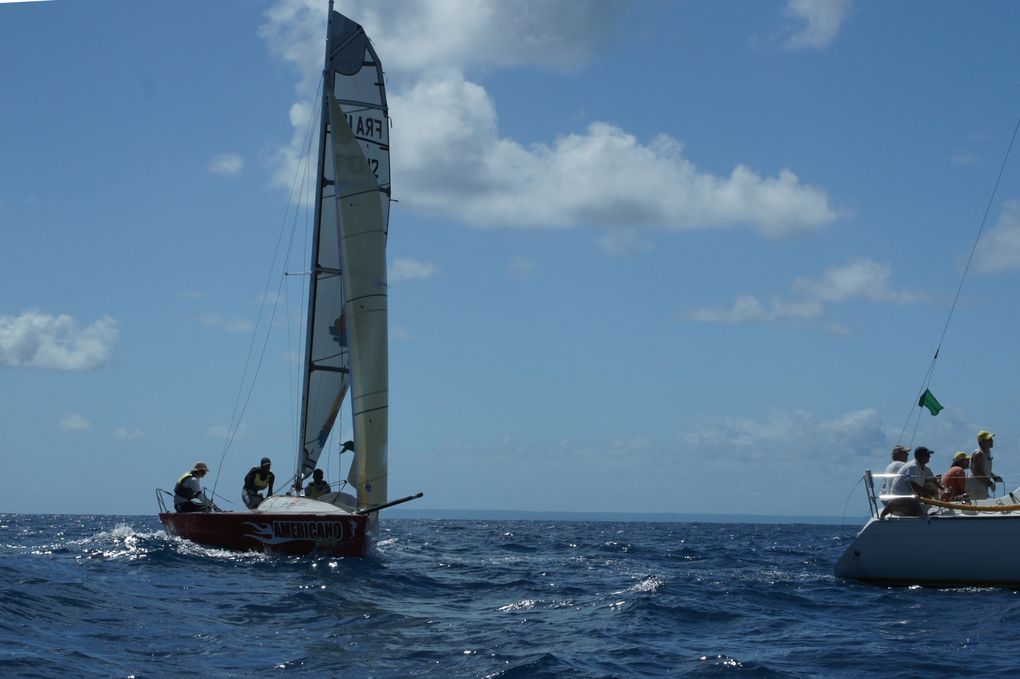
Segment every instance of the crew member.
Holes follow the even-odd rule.
[[[245,475],[242,497],[244,504],[250,509],[255,509],[267,497],[272,495],[275,476],[270,470],[272,461],[267,457],[262,457],[259,467],[254,467]],[[266,497],[261,494],[262,490],[268,491]]]
[[[320,468],[313,471],[313,480],[307,487],[305,491],[305,496],[311,498],[316,499],[330,492],[331,492],[330,484],[323,479],[323,472]]]
[[[209,511],[212,504],[208,502],[201,485],[201,480],[208,473],[208,466],[203,462],[197,462],[192,469],[180,478],[174,488],[174,507],[177,512],[186,512]]]
[[[970,460],[971,476],[967,483],[967,493],[973,499],[984,499],[989,497],[990,492],[994,493],[997,482],[1001,482],[1002,478],[992,473],[992,465],[993,461],[992,450],[994,443],[994,434],[983,430],[977,434],[978,448],[973,451]]]

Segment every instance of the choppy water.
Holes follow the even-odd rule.
[[[153,517],[0,515],[0,676],[244,676],[270,674],[364,677],[442,677],[869,676],[901,677],[1011,674],[1020,664],[1016,641],[1020,602],[1014,589],[879,588],[842,581],[832,576],[832,565],[856,530],[837,526],[505,521],[386,520],[370,559],[295,558],[208,550],[165,535]]]

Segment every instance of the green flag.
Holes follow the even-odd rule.
[[[932,416],[937,416],[940,411],[943,410],[943,406],[938,401],[930,391],[927,388],[922,395],[918,403],[919,407],[924,407],[928,409]]]

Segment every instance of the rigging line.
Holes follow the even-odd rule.
[[[304,169],[306,178],[311,169],[313,141],[319,142],[318,135],[324,133],[321,124],[323,89],[325,84],[325,77],[317,78],[317,87],[312,103],[312,113],[309,117],[308,127],[307,148],[304,155]],[[319,185],[321,178],[317,175],[315,183],[309,181],[304,184],[304,227],[302,249],[302,253],[310,253],[313,247],[310,243],[309,233],[315,226],[309,227],[309,217],[313,210],[319,210],[317,203],[321,200],[320,193],[323,188]],[[311,277],[316,275],[316,262],[312,261],[310,265],[309,277],[301,282],[301,308],[307,308],[309,316],[305,323],[299,325],[297,331],[298,347],[303,347],[307,350],[308,334],[311,329],[313,310],[308,307],[310,297]],[[302,373],[301,395],[301,405],[295,406],[292,400],[292,413],[298,434],[293,439],[298,443],[298,459],[300,460],[300,451],[304,450],[305,424],[303,417],[306,383],[306,377]],[[302,357],[305,362],[309,362],[311,357]],[[316,160],[317,167],[319,160],[317,151]],[[317,131],[316,135],[311,134],[313,130]],[[315,143],[315,148],[319,148],[319,144]],[[297,392],[292,388],[292,394]]]
[[[935,352],[932,358],[922,387],[917,396],[916,404],[925,390],[930,388],[936,363],[962,291],[991,209],[1018,133],[1020,129],[1020,118],[1018,118],[987,204],[957,289]],[[903,432],[909,424],[910,417],[908,416]],[[911,414],[915,406],[911,405]],[[917,428],[915,424],[915,434]],[[920,419],[919,412],[918,423]]]
[[[932,359],[933,365],[937,358],[954,312],[978,245],[1002,177],[1012,150],[1020,125],[1020,117],[1017,122],[1001,165],[979,227],[977,235],[974,240],[965,268],[958,287],[941,336],[935,354]]]
[[[269,289],[279,254],[281,244],[292,205],[295,205],[294,196],[299,173],[295,173],[288,195],[288,201],[275,247],[269,272],[257,316],[256,323],[249,346],[242,375],[228,427],[227,436],[217,469],[217,474],[213,484],[213,491],[215,492],[225,458],[235,438],[252,392],[262,360],[260,356],[258,367],[254,373],[245,404],[238,416],[238,408],[246,379],[263,314]],[[261,356],[264,356],[272,324],[272,318],[266,329],[266,337]],[[274,319],[279,300],[280,285],[278,285],[272,316]],[[308,146],[312,128],[311,123],[305,133],[305,142],[302,147]]]
[[[305,222],[305,244],[307,244],[307,201],[309,192],[309,173],[311,146],[311,136],[309,133],[308,145],[305,149],[301,185],[299,192],[299,205],[304,206]],[[299,420],[300,414],[296,413],[295,400],[296,393],[294,363],[290,361],[288,373],[289,381],[290,410],[291,416],[287,418],[291,427],[291,440],[299,440],[297,430],[300,426]],[[292,352],[291,315],[289,309],[289,294],[285,298],[288,348],[288,357]],[[297,224],[297,214],[295,218],[291,231],[287,262],[289,262]],[[286,280],[287,274],[286,269],[282,277]],[[298,330],[300,342],[300,334],[301,330],[299,325]]]

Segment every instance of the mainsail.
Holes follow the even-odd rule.
[[[385,252],[390,196],[389,131],[382,67],[363,27],[330,9],[318,162],[319,168],[312,259],[298,473],[307,477],[316,466],[346,393],[350,389],[355,453],[348,479],[356,490],[360,507],[377,506],[387,501],[388,379],[387,293]]]

